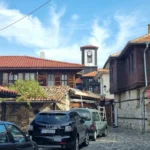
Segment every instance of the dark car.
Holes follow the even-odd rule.
[[[88,146],[89,142],[89,137],[87,128],[80,116],[75,112],[65,111],[51,111],[47,112],[42,112],[36,115],[35,119],[32,121],[29,127],[29,135],[31,135],[33,141],[35,141],[40,148],[61,148],[73,150],[78,150],[80,144],[85,144],[83,145]]]
[[[29,136],[25,135],[24,132],[21,131],[15,124],[8,122],[4,122],[0,121],[0,150],[38,150],[38,148],[35,142],[31,141]]]

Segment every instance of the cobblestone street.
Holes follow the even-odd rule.
[[[106,137],[102,137],[98,138],[96,142],[91,141],[89,146],[87,147],[81,148],[81,150],[150,150],[150,134],[144,134],[144,135],[139,132],[133,131],[129,129],[128,130],[124,130],[119,128],[111,128],[113,129],[109,129],[109,135]]]

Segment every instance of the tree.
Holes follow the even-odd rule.
[[[26,100],[33,98],[31,99],[37,99],[41,98],[43,99],[48,97],[44,90],[39,84],[37,81],[33,80],[27,80],[29,81],[23,80],[17,80],[14,84],[9,87],[12,91],[13,90],[17,91],[20,96],[17,97],[16,101],[25,101],[30,102]]]

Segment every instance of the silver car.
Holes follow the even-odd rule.
[[[107,122],[102,119],[99,111],[95,109],[83,108],[75,108],[71,110],[74,111],[78,113],[85,121],[85,123],[88,129],[89,133],[89,135],[92,139],[94,142],[97,138],[97,136],[107,136],[108,132],[108,129]]]

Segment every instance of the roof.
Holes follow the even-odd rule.
[[[81,78],[77,78],[75,82],[77,83],[75,84],[81,84],[82,83],[82,79]]]
[[[88,73],[83,75],[82,77],[95,77],[97,73],[97,71],[92,71],[94,72],[90,72]]]
[[[96,99],[100,99],[100,96],[93,93],[89,91],[82,91],[78,89],[71,88],[68,86],[47,86],[43,87],[44,89],[44,90],[48,96],[46,99],[33,99],[31,98],[27,100],[34,101],[49,101],[60,102],[64,97],[65,96],[68,94],[71,96],[75,96],[80,97],[81,95],[84,99],[84,97],[87,98]]]
[[[18,92],[16,91],[11,90],[5,87],[0,86],[0,98],[6,98],[7,97],[8,98],[17,96]]]
[[[99,67],[98,72],[105,73],[109,73],[109,69],[106,69],[100,68]]]
[[[108,74],[109,73],[109,69],[104,69],[100,68],[99,67],[98,72],[94,78],[96,80],[98,80],[101,75],[104,74]]]
[[[0,68],[40,68],[44,69],[45,67],[46,69],[53,68],[57,68],[55,69],[60,68],[58,69],[63,68],[64,68],[83,69],[83,65],[79,64],[65,62],[50,60],[46,59],[38,58],[27,56],[0,56]]]
[[[70,88],[69,86],[46,86],[44,87],[43,85],[43,88],[45,92],[48,96],[48,97],[43,99],[43,98],[35,99],[31,98],[27,100],[34,101],[61,101],[64,96],[69,92]]]
[[[132,43],[143,43],[150,42],[150,34],[145,34],[147,35],[142,36],[130,41]]]
[[[119,51],[115,53],[110,55],[106,61],[103,67],[104,69],[106,67],[110,59],[113,58],[120,56],[120,54],[121,54],[123,50]]]
[[[79,47],[82,49],[88,48],[93,49],[91,48],[98,49],[98,47],[93,45],[87,45]]]

